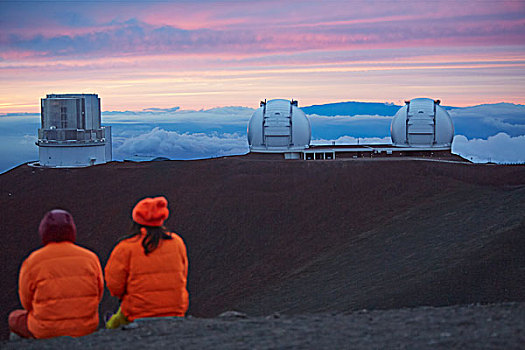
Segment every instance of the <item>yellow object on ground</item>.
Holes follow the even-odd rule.
[[[122,326],[127,325],[130,323],[126,317],[122,312],[120,306],[117,312],[118,313],[113,314],[110,319],[106,322],[106,325],[105,325],[107,329],[116,329]]]

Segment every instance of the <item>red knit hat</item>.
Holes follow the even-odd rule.
[[[73,218],[70,213],[64,210],[56,209],[45,214],[44,218],[41,221],[39,227],[39,234],[43,244],[45,245],[51,242],[57,242],[66,241],[75,242],[76,238],[76,227]]]
[[[164,221],[169,217],[169,211],[167,207],[168,202],[166,198],[161,196],[162,197],[148,198],[143,199],[137,203],[132,212],[132,216],[133,220],[139,224],[147,226],[162,226]]]

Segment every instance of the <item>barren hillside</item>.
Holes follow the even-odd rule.
[[[10,310],[20,307],[17,294],[18,269],[23,259],[39,245],[37,230],[40,219],[48,210],[59,207],[69,210],[77,223],[78,243],[96,252],[104,265],[116,240],[125,234],[130,222],[130,212],[137,200],[145,196],[165,195],[169,199],[171,214],[166,225],[182,236],[188,247],[190,262],[189,288],[191,296],[190,315],[210,317],[232,308],[252,315],[295,314],[318,312],[346,312],[362,309],[386,309],[426,305],[438,306],[482,302],[525,301],[525,166],[503,166],[445,163],[415,160],[285,161],[233,157],[223,159],[137,163],[114,163],[82,169],[35,169],[24,165],[0,175],[0,228],[3,244],[1,259],[3,280],[0,301],[1,317],[5,320]],[[102,313],[115,308],[115,301],[106,296],[101,305]],[[4,321],[1,336],[8,335]]]

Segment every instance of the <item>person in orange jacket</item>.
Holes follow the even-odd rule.
[[[168,203],[165,197],[143,198],[134,208],[132,212],[133,223],[129,234],[121,239],[113,250],[105,268],[106,285],[111,294],[119,298],[121,302],[119,311],[110,318],[106,324],[107,328],[113,329],[139,318],[174,316],[184,316],[188,308],[189,302],[189,296],[186,288],[188,269],[188,261],[186,247],[181,237],[174,233],[170,232],[162,225],[169,215]]]
[[[56,209],[46,213],[39,226],[39,233],[44,247],[35,251],[23,262],[19,277],[19,297],[24,310],[16,310],[10,313],[8,320],[10,331],[24,338],[49,338],[61,336],[84,336],[97,330],[99,323],[98,307],[103,293],[103,275],[98,257],[92,252],[75,244],[76,236],[76,227],[71,214],[64,210]]]

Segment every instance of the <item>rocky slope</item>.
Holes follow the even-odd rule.
[[[86,337],[76,338],[64,337],[46,340],[19,340],[3,343],[6,349],[104,349],[125,348],[218,349],[445,349],[521,349],[525,339],[525,303],[507,303],[503,304],[455,306],[438,308],[426,307],[380,311],[363,310],[351,313],[309,314],[290,316],[271,315],[266,317],[226,318],[201,319],[197,318],[175,319],[159,319],[135,322],[134,328],[123,330],[102,330]]]

